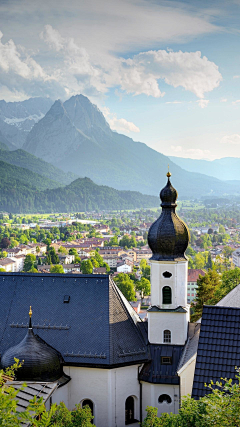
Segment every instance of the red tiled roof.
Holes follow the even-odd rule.
[[[188,272],[188,282],[197,282],[197,280],[199,277],[199,275],[205,276],[206,275],[206,271],[205,273],[202,269],[189,269]]]

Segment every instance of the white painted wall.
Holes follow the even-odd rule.
[[[171,412],[177,414],[179,410],[179,385],[159,384],[151,384],[146,382],[142,382],[142,392],[143,402],[142,406],[143,410],[143,421],[147,414],[146,409],[147,406],[155,406],[158,410],[158,416],[164,412],[170,413]],[[160,404],[158,401],[159,395],[166,394],[170,396],[173,402],[169,404],[165,403]]]
[[[131,366],[113,369],[84,368],[78,367],[64,367],[64,372],[71,377],[71,381],[66,385],[57,390],[52,397],[52,401],[57,403],[64,402],[69,409],[73,409],[76,403],[80,403],[85,399],[90,399],[94,404],[94,424],[98,427],[125,427],[125,402],[128,396],[134,396],[135,400],[135,418],[139,420],[140,416],[140,387],[138,379],[138,365]]]
[[[192,389],[194,376],[196,361],[196,353],[190,360],[187,364],[184,365],[178,373],[180,377],[180,379],[181,399],[189,394],[191,395],[192,393]]]
[[[163,330],[171,330],[171,344],[180,345],[184,345],[187,339],[188,324],[189,318],[189,310],[187,313],[169,312],[148,312],[148,338],[150,343],[157,344],[163,344]]]
[[[187,306],[187,294],[188,262],[186,261],[177,262],[173,261],[150,261],[151,265],[151,299],[152,305],[158,305],[162,307],[169,308],[175,308],[179,306]],[[162,288],[165,286],[169,286],[172,290],[172,304],[162,306]],[[163,274],[166,270],[172,274],[171,278],[164,278]]]

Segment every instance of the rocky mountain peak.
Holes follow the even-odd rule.
[[[88,98],[82,95],[78,95],[70,97],[70,99],[64,102],[64,107],[67,112],[69,117],[76,128],[89,135],[91,128],[99,128],[105,132],[110,133],[110,128],[103,115],[96,105],[92,104]]]

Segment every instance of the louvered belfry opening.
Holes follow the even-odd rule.
[[[163,286],[162,293],[162,300],[163,304],[172,304],[172,292],[171,287],[167,286],[165,286],[164,288]]]

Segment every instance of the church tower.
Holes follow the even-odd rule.
[[[187,339],[190,306],[187,303],[187,285],[188,261],[185,254],[189,241],[189,232],[187,227],[175,212],[176,208],[177,192],[170,182],[171,172],[167,173],[168,180],[166,186],[161,190],[160,195],[162,212],[159,218],[154,222],[150,228],[148,236],[148,243],[153,254],[150,260],[151,266],[151,307],[148,312],[148,338],[150,343],[155,344],[161,344],[184,345]]]

